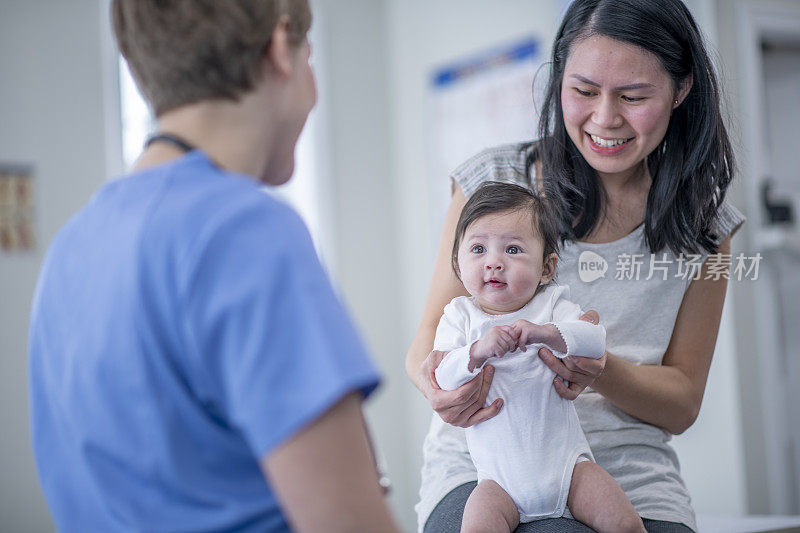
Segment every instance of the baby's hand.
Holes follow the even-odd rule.
[[[481,339],[472,344],[470,351],[470,360],[467,368],[471,371],[480,366],[488,359],[492,357],[502,357],[507,353],[515,350],[517,345],[517,338],[513,333],[512,326],[495,326],[488,331]]]
[[[526,352],[526,345],[537,343],[548,343],[550,331],[546,325],[539,325],[523,319],[520,319],[513,323],[510,327],[518,348]]]

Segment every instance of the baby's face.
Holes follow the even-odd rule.
[[[492,314],[509,313],[522,308],[534,295],[539,283],[543,278],[543,242],[534,231],[530,213],[510,211],[485,216],[478,219],[467,228],[459,248],[457,259],[461,279],[468,292],[474,297],[485,312]]]

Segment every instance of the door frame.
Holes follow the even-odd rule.
[[[754,318],[746,332],[740,328],[739,337],[755,331],[756,355],[739,352],[743,415],[742,424],[748,486],[748,505],[750,513],[800,514],[797,491],[800,484],[800,464],[793,468],[785,463],[791,459],[792,432],[787,406],[793,397],[779,358],[784,349],[778,328],[777,289],[771,279],[768,268],[763,268],[764,279],[758,285],[750,288],[750,297],[757,312],[750,315]],[[785,233],[767,226],[761,200],[761,182],[770,173],[769,152],[764,142],[767,124],[765,105],[765,86],[762,44],[765,39],[789,39],[800,42],[800,3],[745,0],[737,3],[735,12],[740,100],[741,145],[747,149],[747,157],[742,158],[741,173],[745,190],[744,199],[749,220],[745,227],[751,251],[766,251],[784,246]],[[752,341],[740,343],[752,346]]]

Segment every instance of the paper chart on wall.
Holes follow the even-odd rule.
[[[447,176],[461,163],[484,148],[500,144],[534,139],[539,118],[534,105],[534,77],[542,63],[539,42],[534,38],[526,38],[510,45],[496,48],[451,63],[435,70],[430,82],[431,126],[429,137],[429,188],[431,199],[432,227],[440,228],[450,197],[450,184]],[[546,74],[542,68],[535,81],[538,87]]]

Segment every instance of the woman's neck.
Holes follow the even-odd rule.
[[[652,181],[645,162],[641,166],[621,174],[611,175],[599,175],[607,195],[604,210],[606,216],[612,224],[617,224],[624,228],[632,224],[637,225],[644,219],[647,200]]]
[[[594,230],[582,239],[584,242],[597,243],[613,242],[629,234],[642,223],[645,217],[648,194],[652,181],[645,165],[623,173],[611,175],[598,173],[606,193],[600,216]]]
[[[643,161],[640,165],[620,173],[610,174],[599,172],[597,174],[604,188],[610,199],[620,198],[643,195],[646,196],[649,190],[652,180],[645,161]]]

